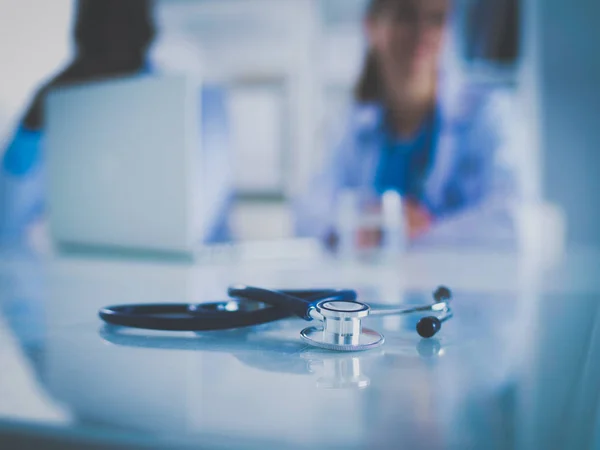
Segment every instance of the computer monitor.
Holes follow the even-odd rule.
[[[49,94],[47,102],[47,134],[46,149],[48,173],[50,234],[60,248],[96,248],[191,254],[203,244],[226,236],[224,217],[231,191],[226,107],[224,91],[218,87],[205,85],[184,76],[142,76],[55,89]]]

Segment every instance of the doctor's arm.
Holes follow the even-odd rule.
[[[41,133],[25,130],[20,127],[2,157],[2,163],[0,169],[0,242],[4,244],[20,242],[25,239],[28,228],[43,213],[44,184],[43,180],[44,176],[40,155]]]
[[[516,232],[513,211],[514,202],[518,195],[517,169],[513,156],[517,151],[526,151],[521,144],[518,123],[513,113],[509,113],[510,107],[509,97],[502,95],[496,97],[492,97],[481,114],[474,119],[472,126],[465,135],[464,146],[456,150],[464,152],[457,161],[443,194],[446,198],[442,200],[440,208],[432,214],[433,218],[428,231],[416,240],[415,244],[428,246],[441,244],[494,245],[512,246],[516,241]],[[458,207],[452,207],[453,199],[457,202]]]

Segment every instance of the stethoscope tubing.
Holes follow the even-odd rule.
[[[233,286],[228,289],[228,294],[230,297],[241,298],[253,301],[259,301],[291,312],[304,320],[312,320],[308,314],[312,306],[318,302],[327,301],[341,301],[354,302],[357,297],[356,291],[350,290],[337,290],[333,289],[327,290],[296,290],[277,291],[249,286]]]
[[[104,321],[112,325],[144,329],[171,331],[200,331],[221,330],[245,327],[267,323],[283,319],[295,314],[304,318],[311,304],[318,301],[327,300],[346,300],[350,301],[356,299],[356,291],[331,289],[321,290],[297,290],[271,291],[266,289],[236,286],[229,288],[229,295],[234,298],[268,304],[263,307],[254,310],[230,311],[223,307],[229,302],[217,302],[197,305],[189,304],[142,304],[109,306],[99,310],[99,317]]]
[[[99,311],[99,315],[102,320],[111,325],[153,330],[174,331],[201,331],[222,330],[252,326],[271,322],[289,317],[291,313],[280,308],[269,306],[251,311],[217,311],[213,312],[207,311],[197,312],[196,305],[184,304],[165,304],[159,305],[147,304],[122,305],[103,308]],[[228,302],[210,303],[209,305],[216,305]]]

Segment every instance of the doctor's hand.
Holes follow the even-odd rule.
[[[431,228],[433,220],[427,209],[415,202],[410,200],[406,200],[403,207],[408,236],[411,240],[417,238],[428,232]]]
[[[426,208],[414,201],[405,199],[403,205],[403,217],[407,238],[411,240],[420,237],[428,232],[432,228],[433,218]],[[376,248],[382,244],[383,231],[379,223],[377,226],[363,226],[358,229],[357,236],[357,247],[362,250]],[[370,209],[367,213],[381,212]]]

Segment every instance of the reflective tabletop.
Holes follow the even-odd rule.
[[[556,263],[493,252],[435,252],[410,254],[392,264],[380,265],[345,263],[326,258],[188,263],[14,254],[0,257],[0,443],[53,442],[59,449],[94,445],[98,448],[275,448],[600,449],[600,253],[574,250]],[[442,283],[454,289],[454,316],[434,339],[422,340],[414,330],[418,317],[367,317],[365,325],[386,335],[383,347],[361,353],[337,353],[308,346],[299,337],[307,322],[295,318],[238,330],[192,333],[134,330],[105,326],[97,316],[99,307],[131,303],[198,303],[224,299],[229,284],[242,283],[278,289],[319,288],[357,288],[362,302],[417,305],[431,301],[431,292]]]

